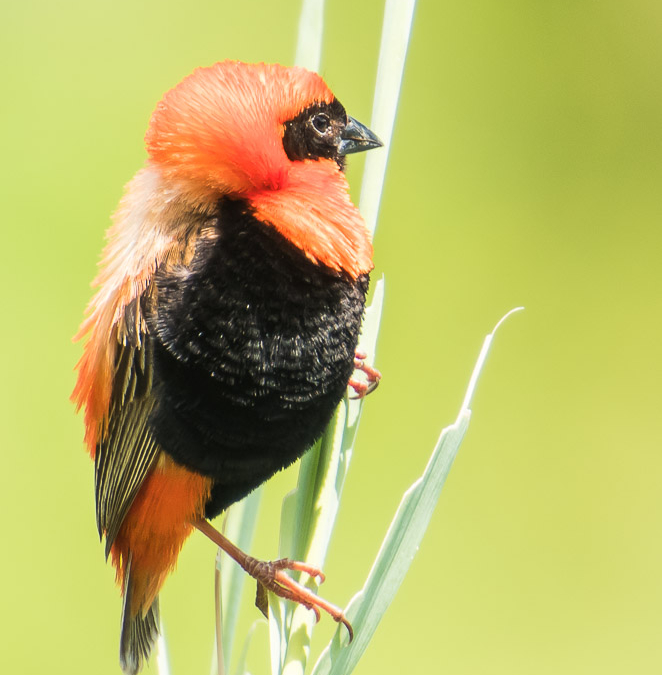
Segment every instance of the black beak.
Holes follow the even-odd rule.
[[[353,118],[348,116],[348,121],[341,136],[341,141],[338,147],[338,154],[341,156],[364,151],[383,146],[383,142],[368,128]]]

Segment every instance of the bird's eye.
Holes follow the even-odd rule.
[[[328,116],[324,113],[320,113],[313,116],[312,120],[312,124],[316,131],[317,131],[321,134],[325,133],[329,127],[330,121]]]

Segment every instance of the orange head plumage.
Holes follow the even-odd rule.
[[[284,124],[315,102],[332,103],[334,95],[318,75],[300,68],[286,68],[280,65],[248,64],[235,61],[225,61],[209,67],[199,68],[166,94],[153,113],[146,137],[147,150],[153,162],[158,165],[166,176],[212,195],[227,194],[241,195],[254,190],[276,190],[286,186],[291,163],[283,148]]]
[[[349,199],[347,183],[337,163],[331,159],[295,160],[288,157],[283,145],[286,124],[312,106],[335,103],[334,95],[318,75],[301,68],[288,68],[273,64],[250,64],[234,61],[224,61],[207,68],[199,68],[166,94],[153,113],[146,137],[146,144],[151,162],[178,192],[193,203],[215,202],[220,196],[231,195],[248,199],[260,220],[273,226],[314,261],[355,278],[372,270],[372,248],[369,235],[359,212]]]

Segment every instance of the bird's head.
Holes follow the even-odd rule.
[[[322,79],[316,74],[301,68],[225,61],[195,71],[165,95],[153,114],[146,137],[146,142],[151,164],[172,189],[187,201],[205,209],[224,196],[245,200],[258,220],[275,228],[310,259],[355,278],[372,270],[372,248],[368,231],[358,211],[349,198],[347,183],[342,172],[346,154],[381,146],[381,141],[367,128],[349,116]]]
[[[294,163],[306,160],[332,160],[342,170],[346,154],[380,146],[381,142],[371,131],[346,114],[345,110],[319,75],[301,68],[289,68],[273,64],[251,64],[225,60],[210,67],[199,68],[166,94],[153,113],[146,137],[147,148],[151,159],[166,176],[201,193],[241,195],[263,190],[277,190],[287,187]]]

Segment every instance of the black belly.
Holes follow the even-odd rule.
[[[177,461],[214,479],[212,498],[206,509],[210,518],[251,491],[269,477],[301,456],[323,432],[344,393],[351,375],[368,284],[367,276],[355,281],[312,262],[273,229],[254,219],[242,201],[222,200],[217,218],[212,223],[216,237],[200,239],[190,266],[156,273],[157,303],[148,312],[149,331],[154,341],[154,385],[158,403],[150,421],[158,444]]]

